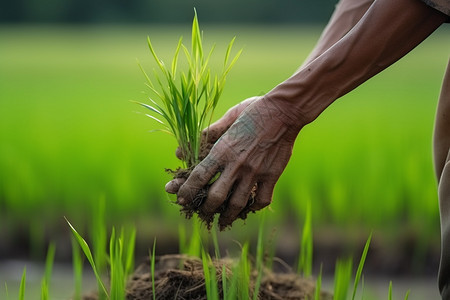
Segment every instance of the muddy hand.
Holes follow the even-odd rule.
[[[255,211],[267,206],[271,203],[273,190],[278,179],[289,161],[296,136],[301,128],[296,118],[285,103],[282,108],[281,104],[262,98],[251,103],[212,148],[209,154],[193,171],[187,180],[178,189],[178,204],[187,205],[193,201],[198,191],[208,184],[215,175],[220,172],[220,177],[212,184],[208,192],[208,196],[200,209],[206,213],[213,214],[225,203],[225,208],[221,213],[219,222],[222,227],[229,225],[235,220],[244,209]],[[255,185],[257,187],[254,199],[249,203],[250,196]]]
[[[207,144],[210,145],[209,150],[212,146],[225,132],[236,120],[243,110],[260,97],[251,97],[230,108],[221,118],[212,124],[207,128],[203,130],[202,135],[202,143],[206,141]],[[176,155],[178,159],[183,160],[182,149],[178,147],[176,150]],[[166,190],[167,192],[172,193],[177,193],[175,192],[171,192]]]

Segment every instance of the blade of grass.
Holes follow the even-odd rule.
[[[302,232],[300,252],[298,265],[297,269],[298,273],[302,273],[304,277],[310,277],[312,274],[313,252],[313,239],[311,215],[311,204],[309,200],[306,203],[306,214]]]
[[[321,263],[319,275],[316,280],[315,294],[314,297],[315,300],[320,300],[321,287],[322,279],[322,272],[323,266]]]
[[[56,248],[54,241],[53,243],[52,241],[49,245],[46,258],[45,267],[45,275],[44,279],[45,279],[47,283],[51,283],[50,282],[52,275],[53,265],[55,256]]]
[[[410,290],[408,290],[405,295],[405,296],[404,300],[408,300],[410,292]]]
[[[115,227],[113,227],[110,240],[110,295],[111,299],[125,299],[125,273],[122,259],[123,257],[123,250],[124,232],[122,229],[120,236],[116,237]]]
[[[55,245],[52,241],[49,246],[47,252],[46,260],[45,265],[45,271],[44,276],[41,283],[41,300],[48,300],[49,298],[49,288],[51,277],[52,272],[55,253],[55,249],[56,249]]]
[[[49,290],[47,282],[44,280],[42,280],[41,285],[41,298],[39,299],[44,300],[48,300],[49,298]]]
[[[238,274],[239,278],[238,287],[238,291],[239,299],[250,299],[249,291],[250,279],[250,265],[248,259],[248,248],[249,246],[247,242],[246,242],[243,247],[241,253],[241,257],[239,263],[239,270]]]
[[[392,300],[392,281],[390,281],[389,285],[388,296],[388,300]]]
[[[23,271],[23,272],[20,284],[19,291],[19,295],[18,299],[21,300],[25,300],[25,295],[26,277],[26,266]]]
[[[360,280],[363,268],[367,255],[369,248],[372,236],[372,233],[371,233],[368,238],[365,245],[358,267],[355,278],[354,283],[352,296],[352,300],[354,300],[359,282],[359,280]]]
[[[155,258],[156,240],[156,236],[154,239],[152,252],[151,255],[151,274],[152,286],[152,290],[153,300],[157,299],[156,298],[155,281]]]
[[[90,249],[87,243],[82,237],[75,229],[70,222],[66,219],[66,221],[68,224],[76,240],[84,253],[90,264],[94,272],[94,274],[101,289],[100,291],[99,289],[99,295],[101,291],[105,296],[109,298],[108,293],[104,284],[102,280],[98,269],[96,265]]]
[[[182,42],[182,37],[180,37],[175,53],[172,62],[172,78],[175,79],[176,77],[176,73],[178,61],[179,52],[181,48]]]
[[[349,287],[351,275],[352,267],[352,259],[347,259],[345,260],[339,260],[336,262],[336,266],[334,282],[334,291],[333,300],[347,300],[347,295]]]
[[[263,273],[264,269],[263,258],[264,251],[263,246],[263,233],[265,230],[265,218],[266,210],[264,210],[261,214],[258,232],[257,246],[256,253],[256,266],[257,274],[258,274],[256,279],[254,292],[253,295],[253,300],[255,300],[259,299],[259,291],[261,283]]]
[[[136,229],[137,228],[133,227],[129,236],[125,244],[126,245],[125,252],[125,276],[127,276],[133,272],[135,260],[134,262],[134,255],[136,236]]]
[[[71,239],[72,247],[72,258],[73,264],[74,286],[75,287],[74,294],[74,300],[81,300],[82,290],[82,281],[83,263],[82,259],[77,242],[74,236],[73,235]]]
[[[209,300],[218,300],[219,298],[217,283],[216,269],[215,268],[213,264],[212,265],[211,257],[206,253],[204,248],[202,248],[202,254],[201,256],[204,275],[205,281],[205,286],[207,298]]]

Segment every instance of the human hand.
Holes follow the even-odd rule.
[[[183,206],[189,206],[196,197],[198,192],[210,183],[211,179],[219,173],[220,177],[210,185],[206,198],[199,209],[203,215],[213,215],[220,212],[219,224],[221,228],[231,225],[234,220],[240,217],[244,218],[249,211],[256,211],[271,204],[274,187],[290,158],[295,139],[302,126],[289,108],[288,103],[279,104],[265,98],[252,100],[230,127],[225,119],[217,125],[218,130],[229,128],[218,140],[204,160],[197,165],[184,183],[173,188],[176,184],[169,183],[165,189],[169,192],[176,192],[178,197],[178,203]],[[229,120],[233,119],[231,113]]]
[[[204,159],[208,154],[213,146],[216,142],[230,127],[236,120],[245,108],[246,108],[252,103],[260,98],[259,96],[247,98],[247,99],[230,108],[221,118],[203,130],[202,135],[202,147],[200,155],[200,159]],[[167,193],[176,194],[180,187],[187,179],[183,177],[179,177],[172,180],[166,184],[165,188]],[[184,159],[181,148],[178,147],[175,153],[177,158],[181,160]]]

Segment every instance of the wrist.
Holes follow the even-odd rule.
[[[315,120],[332,102],[338,98],[341,93],[339,88],[333,86],[332,81],[328,81],[327,70],[321,70],[325,66],[322,64],[316,64],[317,68],[313,71],[308,67],[304,68],[277,86],[264,96],[278,106],[283,108],[289,116],[303,126]],[[326,74],[321,77],[320,74]]]

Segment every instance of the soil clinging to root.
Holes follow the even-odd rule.
[[[206,212],[202,209],[202,205],[206,200],[208,196],[208,192],[213,183],[213,181],[199,191],[195,197],[194,197],[193,201],[185,205],[181,205],[180,212],[188,219],[192,218],[196,214],[201,221],[205,224],[208,229],[211,229],[214,221],[215,216],[224,212],[226,208],[230,198],[233,192],[233,188],[224,202],[216,211],[212,213]],[[241,212],[238,216],[239,219],[245,220],[250,212],[255,212],[249,207],[255,200],[257,186],[255,185],[253,188],[249,198],[247,202],[247,205]],[[180,178],[187,179],[193,168],[187,169],[182,169],[180,168],[174,171],[166,169],[166,171],[173,175],[173,178]],[[218,226],[221,231],[232,225],[233,224],[223,224],[219,218]]]
[[[213,183],[220,175],[219,171],[219,175],[197,193],[192,202],[186,205],[182,205],[180,211],[188,219],[192,218],[196,213],[200,220],[205,224],[208,229],[211,229],[215,216],[225,211],[229,200],[233,192],[233,187],[231,190],[223,204],[213,213],[202,211],[202,205],[206,200],[208,196],[208,192]],[[206,137],[206,132],[203,132],[203,136],[200,150],[199,159],[201,162],[209,153],[214,144],[210,142],[203,142],[206,141],[216,141],[219,137],[216,133],[210,132],[210,137]],[[252,190],[246,206],[237,217],[243,220],[245,220],[250,212],[255,212],[249,207],[254,203],[257,189],[257,185],[255,185]],[[186,169],[180,168],[175,170],[167,169],[165,171],[172,175],[174,179],[178,178],[187,179],[195,166],[191,166]],[[219,220],[218,224],[221,231],[232,225],[233,224],[224,224]],[[181,152],[178,156],[182,157]]]
[[[199,258],[191,257],[184,255],[166,255],[164,256],[156,257],[154,279],[156,299],[183,299],[206,300],[206,290],[202,262]],[[314,299],[315,289],[315,281],[303,278],[296,274],[274,273],[265,269],[262,279],[257,299],[264,300]],[[150,260],[146,258],[146,262],[138,266],[134,274],[132,274],[127,284],[126,295],[126,300],[136,300],[153,299],[152,280]],[[236,262],[230,259],[212,260],[216,270],[218,290],[219,295],[223,295],[222,286],[222,272],[224,266],[226,270],[226,276],[231,279],[233,266]],[[249,291],[251,299],[253,297],[252,292],[254,288],[258,274],[254,270],[250,277]],[[332,294],[322,291],[320,297],[323,300],[332,300]],[[94,295],[84,296],[83,300],[94,300],[98,298]]]

